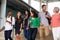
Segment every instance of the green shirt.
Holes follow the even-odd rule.
[[[38,18],[32,18],[31,16],[30,21],[30,28],[36,28],[40,27],[40,18],[36,17]]]

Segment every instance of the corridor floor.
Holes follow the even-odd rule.
[[[4,31],[0,32],[0,40],[4,40],[4,32],[2,32]],[[24,37],[23,32],[21,34],[21,40],[26,40]],[[39,40],[39,35],[37,34],[36,40]],[[15,40],[15,36],[16,35],[12,36],[14,40]],[[51,35],[50,40],[54,40],[53,39]],[[13,35],[13,34],[12,33],[12,35]]]

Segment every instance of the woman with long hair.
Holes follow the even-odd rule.
[[[30,40],[35,40],[37,33],[38,29],[40,26],[40,19],[37,15],[35,11],[31,11],[30,23]]]
[[[29,31],[30,31],[29,28],[29,20],[30,14],[29,10],[26,10],[25,13],[24,24],[24,35],[27,40],[30,40]]]
[[[18,12],[17,15],[15,23],[15,28],[16,40],[20,40],[20,34],[22,30],[22,26],[23,20],[22,22],[21,12]]]

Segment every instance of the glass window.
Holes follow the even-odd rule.
[[[50,2],[52,3],[48,3],[48,10],[51,16],[54,14],[53,11],[54,7],[59,7],[60,9],[60,2]]]
[[[28,4],[28,0],[22,0],[25,2]]]
[[[31,0],[31,6],[37,10],[40,11],[40,2],[33,0]]]

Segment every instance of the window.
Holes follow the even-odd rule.
[[[40,11],[40,2],[33,0],[31,0],[31,6],[34,8],[38,11]]]
[[[59,7],[60,9],[60,2],[50,2],[52,3],[48,3],[48,10],[51,16],[54,14],[53,11],[54,7]]]
[[[25,2],[28,4],[28,0],[22,0]]]

